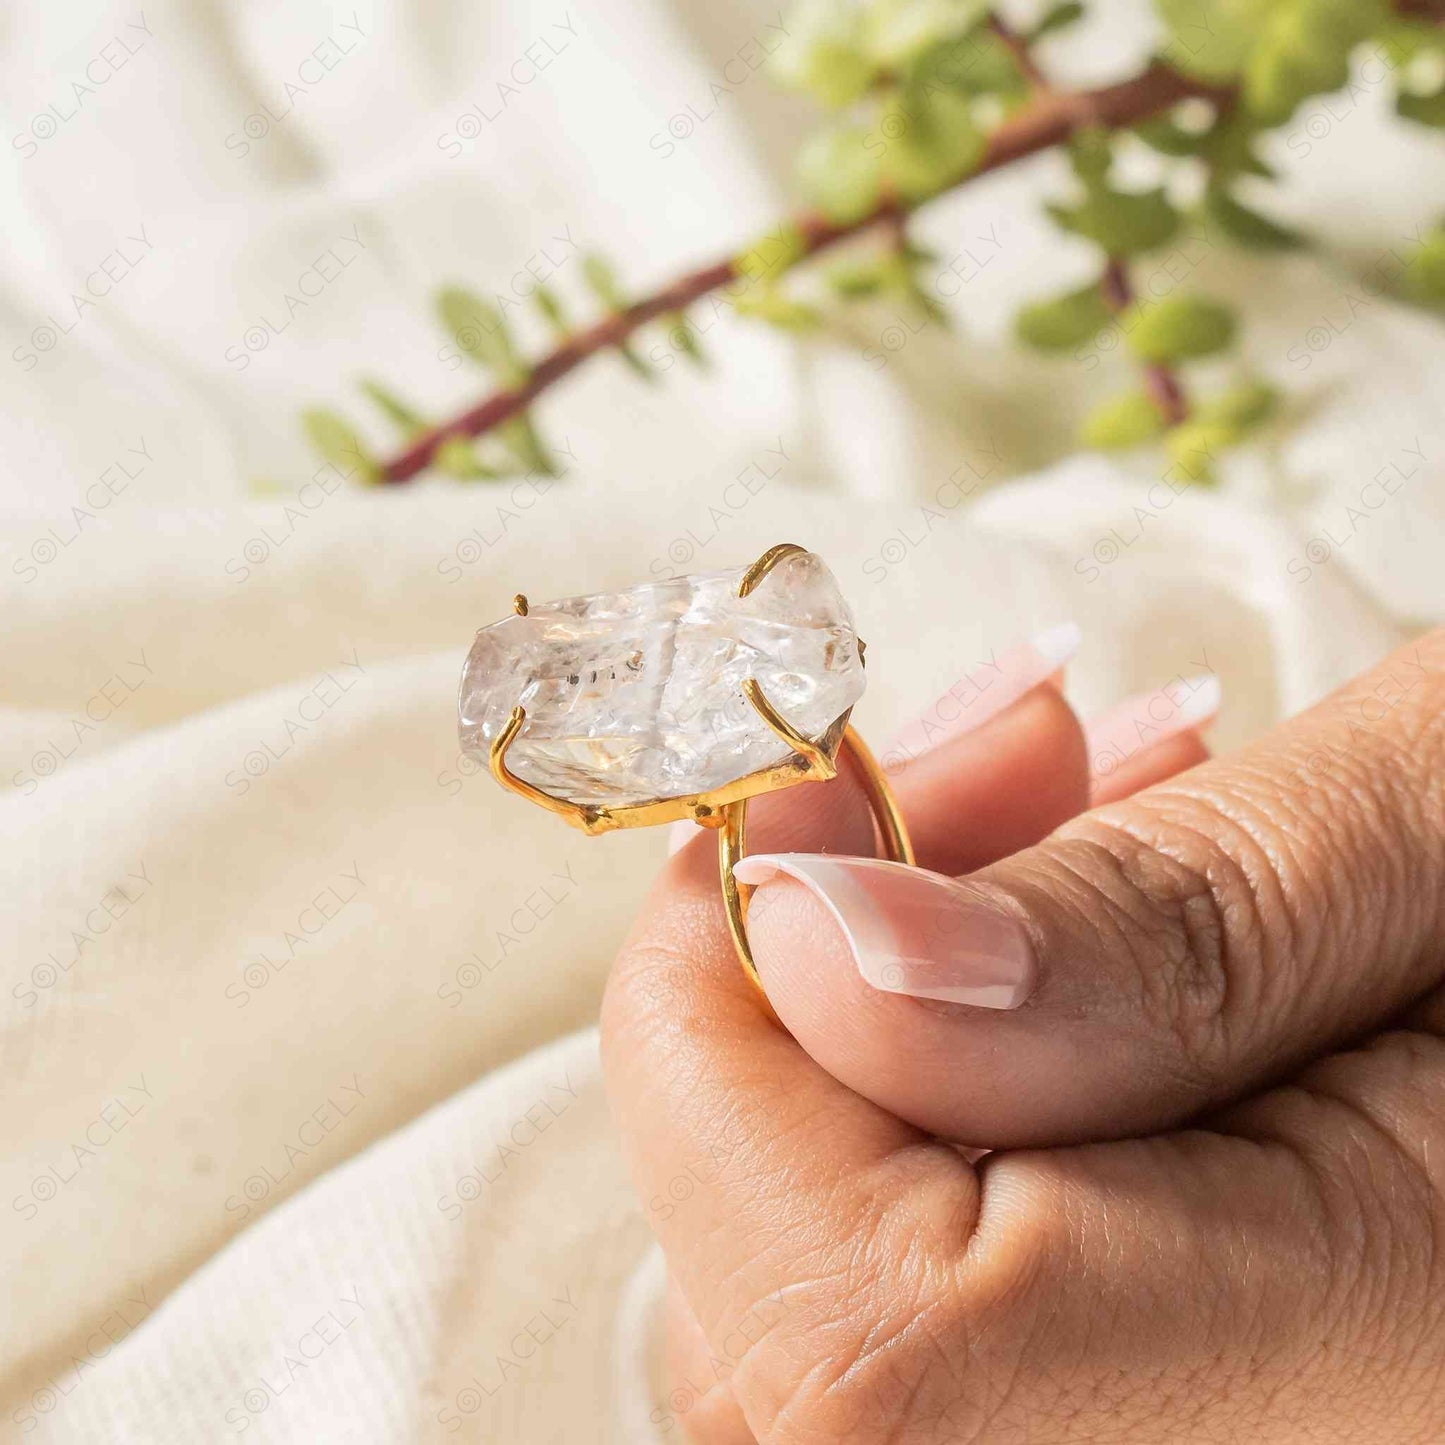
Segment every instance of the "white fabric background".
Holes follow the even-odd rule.
[[[1442,608],[1445,347],[1438,324],[1371,291],[1445,180],[1440,147],[1421,132],[1397,137],[1380,84],[1308,109],[1278,141],[1292,177],[1277,208],[1326,238],[1323,253],[1264,263],[1201,245],[1158,262],[1248,309],[1247,359],[1289,393],[1289,424],[1229,463],[1218,495],[1158,488],[1159,465],[1066,457],[1079,409],[1122,379],[1117,357],[1040,363],[1007,344],[1016,301],[1075,279],[1089,261],[1040,222],[1037,199],[1063,183],[1050,157],[930,208],[920,231],[951,268],[956,333],[900,331],[890,307],[857,312],[832,339],[801,343],[704,311],[713,370],[674,369],[652,390],[604,358],[556,389],[538,411],[571,460],[551,488],[319,489],[295,430],[301,405],[344,399],[356,374],[379,374],[436,412],[479,390],[426,315],[429,290],[453,277],[510,299],[529,260],[576,297],[578,247],[604,249],[641,285],[760,235],[787,201],[786,162],[808,112],[757,76],[715,95],[729,58],[771,42],[774,7],[659,0],[578,3],[146,4],[28,1],[4,20],[0,152],[0,495],[4,499],[0,851],[5,887],[0,1434],[39,1441],[642,1441],[662,1400],[647,1382],[648,1228],[618,1165],[589,1032],[609,957],[664,846],[663,834],[588,841],[499,793],[456,755],[453,687],[469,635],[523,589],[540,596],[621,585],[669,566],[739,563],[784,537],[810,544],[833,562],[878,661],[859,721],[877,739],[982,658],[1039,627],[1075,617],[1086,639],[1070,688],[1082,712],[1207,667],[1224,680],[1220,745],[1240,740],[1337,683]],[[1079,51],[1080,74],[1126,70],[1149,47],[1146,12],[1120,2]],[[284,298],[325,253],[328,282],[284,328]],[[71,298],[101,266],[114,287],[77,317]],[[979,484],[974,506],[958,506],[949,481]],[[78,105],[72,81],[109,75]]]

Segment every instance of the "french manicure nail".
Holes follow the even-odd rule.
[[[923,714],[901,730],[884,752],[884,763],[892,771],[954,737],[979,728],[1060,671],[1076,655],[1081,641],[1080,629],[1071,621],[1048,629],[973,668],[943,694]]]
[[[1085,733],[1091,772],[1096,777],[1110,774],[1158,744],[1186,732],[1203,728],[1217,715],[1221,702],[1221,686],[1218,674],[1212,673],[1177,678],[1158,690],[1130,697],[1086,724]]]
[[[756,887],[781,874],[804,884],[829,911],[843,933],[863,980],[880,991],[995,1009],[1016,1009],[1032,991],[1035,974],[1034,950],[1022,924],[976,885],[957,881],[926,870],[885,861],[835,854],[754,854],[739,861],[732,870],[738,882]]]

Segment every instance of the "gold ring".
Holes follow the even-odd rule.
[[[864,787],[885,855],[896,862],[914,863],[908,832],[884,773],[848,719],[864,687],[864,647],[834,578],[820,558],[796,544],[775,545],[745,569],[670,577],[621,591],[534,605],[518,593],[510,617],[479,630],[463,670],[457,710],[463,751],[483,759],[498,783],[590,835],[687,819],[718,832],[719,872],[729,928],[740,962],[765,1001],[745,931],[748,891],[732,874],[745,849],[747,803],[754,796],[836,776],[839,753],[846,751]]]

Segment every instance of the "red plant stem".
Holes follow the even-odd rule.
[[[540,394],[596,353],[618,345],[645,323],[682,310],[703,296],[736,280],[753,281],[740,276],[733,256],[681,276],[658,291],[574,334],[538,361],[523,385],[494,392],[476,405],[420,436],[379,468],[381,481],[405,482],[425,468],[446,440],[478,436],[526,410]],[[989,137],[981,162],[958,184],[1059,144],[1083,126],[1126,127],[1154,115],[1189,97],[1200,96],[1224,103],[1234,92],[1191,79],[1157,62],[1137,76],[1115,85],[1085,92],[1038,91],[1029,104],[999,125]],[[810,214],[793,219],[803,243],[799,260],[903,215],[907,208],[889,199],[854,223],[834,224]]]
[[[1142,371],[1145,390],[1168,426],[1176,426],[1188,417],[1188,402],[1177,373],[1166,365],[1158,363],[1143,363]],[[1110,257],[1100,284],[1105,303],[1117,315],[1132,305],[1134,294],[1125,263],[1119,257]]]

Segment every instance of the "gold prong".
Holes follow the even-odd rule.
[[[778,711],[768,699],[755,679],[749,678],[742,683],[742,692],[754,709],[773,732],[782,739],[797,753],[805,759],[810,777],[827,780],[836,775],[836,767],[831,757],[812,740],[799,733]]]
[[[789,556],[806,553],[807,549],[798,544],[782,543],[771,547],[746,570],[739,582],[736,595],[740,598],[746,597],[756,588],[772,569]]]
[[[524,617],[528,615],[529,609],[529,605],[527,597],[523,593],[519,593],[514,596],[512,605],[514,613],[518,616]]]
[[[857,648],[860,664],[866,668],[866,656],[867,646],[865,641],[860,636],[857,640]]]
[[[495,780],[505,788],[556,814],[572,825],[591,835],[608,831],[616,825],[607,809],[592,805],[582,805],[556,798],[516,776],[506,765],[505,756],[525,721],[525,709],[519,705],[511,710],[507,721],[492,743],[489,752],[489,768]]]

